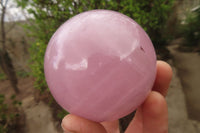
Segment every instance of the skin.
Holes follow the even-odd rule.
[[[133,119],[129,125],[125,133],[168,133],[168,117],[167,104],[165,99],[169,86],[172,76],[172,70],[170,66],[165,62],[161,61],[157,61],[157,73],[154,85],[151,92],[150,93],[142,105],[138,108],[134,118]],[[119,122],[118,120],[114,121],[98,123],[82,118],[72,114],[69,114],[63,118],[62,123],[61,125],[65,133],[119,133]]]

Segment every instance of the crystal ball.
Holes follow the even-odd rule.
[[[142,104],[151,90],[154,83],[156,72],[156,57],[154,48],[150,39],[144,30],[133,20],[127,16],[117,12],[108,10],[92,10],[76,15],[64,23],[54,34],[50,40],[46,50],[45,56],[44,67],[46,80],[52,94],[56,101],[60,105],[66,110],[71,113],[90,120],[98,122],[115,120],[125,116],[133,111]]]

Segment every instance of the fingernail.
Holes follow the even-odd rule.
[[[72,133],[74,132],[64,131],[64,133]]]
[[[61,124],[62,130],[63,128],[64,133],[73,133],[75,132],[68,131],[68,130],[64,128],[63,124]]]
[[[74,132],[64,131],[64,133],[72,133]]]

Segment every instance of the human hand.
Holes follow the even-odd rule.
[[[125,132],[126,133],[167,133],[168,131],[168,116],[167,105],[164,97],[167,95],[167,91],[172,77],[172,71],[170,66],[166,63],[162,61],[157,61],[157,73],[155,82],[151,92],[142,105],[138,108],[134,118],[133,118]],[[72,114],[69,114],[63,118],[62,124],[61,124],[63,129],[65,133],[119,133],[119,122],[118,120],[109,122],[105,122],[99,123],[88,120],[77,116]]]

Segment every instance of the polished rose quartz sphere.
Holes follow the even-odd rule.
[[[154,49],[151,41],[143,29],[134,21],[130,18],[120,13],[106,10],[94,10],[79,14],[66,22],[58,29],[52,37],[48,45],[45,56],[44,69],[45,67],[45,77],[51,92],[57,102],[70,113],[83,117],[87,119],[99,122],[118,119],[134,111],[145,100],[153,85],[156,71],[156,58]]]

